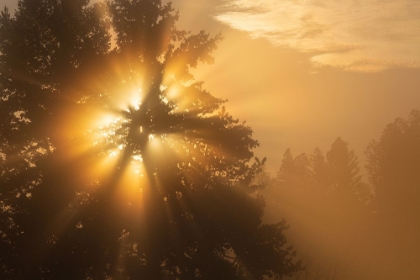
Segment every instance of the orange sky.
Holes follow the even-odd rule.
[[[312,1],[238,0],[234,1],[176,0],[172,3],[181,12],[179,27],[195,32],[203,29],[215,34],[221,32],[225,37],[215,54],[216,61],[213,65],[201,67],[196,71],[196,78],[205,82],[204,86],[215,96],[229,99],[227,106],[232,114],[250,124],[262,146],[256,151],[258,156],[268,158],[268,168],[273,174],[279,168],[284,150],[289,147],[295,155],[304,152],[311,153],[315,147],[320,147],[325,153],[338,135],[349,142],[351,148],[356,150],[362,165],[364,160],[364,151],[369,141],[379,137],[385,126],[397,117],[406,117],[411,110],[420,108],[420,21],[414,14],[420,14],[420,3],[408,0],[388,0],[386,6],[370,0],[360,6],[355,5],[353,1],[342,1],[342,6],[338,6],[335,1]],[[314,31],[315,27],[326,31]]]
[[[362,171],[365,163],[364,151],[371,140],[379,138],[385,126],[398,117],[406,118],[411,110],[420,108],[420,0],[414,0],[242,0],[172,0],[173,4],[180,12],[179,28],[195,32],[206,30],[214,35],[220,32],[225,37],[214,54],[215,61],[214,65],[201,65],[194,72],[196,79],[204,82],[204,88],[217,97],[230,100],[225,106],[233,116],[248,121],[261,145],[256,151],[256,156],[268,158],[267,167],[273,176],[279,169],[284,152],[289,147],[295,156],[303,152],[310,153],[318,146],[326,154],[336,137],[342,137],[358,155]],[[369,273],[394,273],[399,276],[403,273],[412,273],[403,267],[415,268],[410,262],[416,258],[409,243],[414,237],[403,241],[406,251],[413,252],[413,257],[381,255],[386,249],[370,250],[358,264]],[[290,203],[296,217],[292,221],[292,231],[296,244],[302,244],[302,248],[318,242],[322,247],[332,240],[326,238],[317,242],[317,233],[307,231],[313,221],[308,222],[306,214]],[[18,0],[0,0],[0,6],[8,5],[13,12]],[[389,236],[385,234],[379,242],[365,248],[374,248]],[[394,242],[393,252],[398,252],[401,242]],[[357,256],[367,253],[360,245],[354,252],[362,252]],[[383,264],[374,269],[370,267],[377,258],[376,264]],[[142,164],[138,163],[133,167],[136,173]],[[109,158],[99,168],[115,159]],[[396,266],[392,257],[398,258]],[[139,162],[143,161],[139,157],[134,159]]]
[[[180,12],[179,28],[193,31],[206,30],[214,35],[221,32],[225,38],[215,53],[215,64],[208,66],[201,66],[195,71],[196,79],[205,81],[204,87],[217,97],[228,99],[227,107],[234,117],[248,121],[261,145],[255,153],[260,157],[268,157],[267,167],[273,174],[279,168],[284,151],[289,147],[295,155],[302,152],[311,153],[315,147],[320,147],[325,153],[338,135],[350,143],[350,147],[356,151],[363,166],[364,156],[363,152],[370,140],[379,137],[384,127],[398,117],[406,117],[412,109],[420,109],[420,25],[420,2],[413,0],[388,0],[380,4],[373,0],[363,1],[363,6],[357,1],[309,0],[305,1],[247,0],[173,0],[173,4]],[[13,11],[18,0],[0,0],[1,6],[8,5]]]

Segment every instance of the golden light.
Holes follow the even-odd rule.
[[[130,85],[123,80],[118,87],[114,89],[114,93],[112,95],[113,102],[112,106],[116,109],[120,111],[129,111],[130,109],[139,110],[143,100],[144,100],[145,96],[143,92],[143,86],[140,82],[136,82]]]
[[[165,91],[167,98],[174,99],[177,97],[178,97],[179,93],[181,90],[181,86],[175,83],[171,83],[170,86],[165,87]]]
[[[140,148],[133,148],[133,144],[129,141],[136,141],[135,139],[129,140],[130,131],[136,126],[133,122],[136,123],[136,115],[140,113],[142,101],[141,94],[142,90],[137,88],[125,92],[128,92],[125,97],[120,95],[119,98],[120,102],[116,103],[117,108],[117,112],[111,113],[104,113],[98,114],[96,120],[91,123],[91,127],[87,130],[91,131],[90,135],[91,147],[97,147],[105,152],[106,157],[102,157],[95,166],[96,174],[100,173],[106,176],[114,168],[123,168],[122,174],[120,179],[118,185],[130,186],[137,185],[136,190],[139,184],[149,183],[148,179],[145,179],[146,173],[142,154],[147,147]],[[158,136],[150,131],[149,124],[139,125],[136,132],[141,134],[146,133],[144,136],[155,154],[160,154],[161,141],[157,141]],[[161,95],[160,100],[167,105],[169,101]],[[124,157],[128,157],[127,162],[122,164]],[[167,88],[161,87],[160,89],[163,91]],[[125,191],[133,194],[133,190],[130,191]],[[126,104],[122,107],[121,108],[121,104]],[[124,103],[120,100],[126,100]],[[130,190],[134,187],[128,187]]]
[[[162,84],[161,84],[159,89],[160,89],[161,92],[165,91],[167,88],[167,86],[166,86]]]
[[[136,155],[131,157],[136,161],[144,162],[143,161],[143,159],[141,155]]]
[[[161,95],[161,100],[166,104],[170,103],[169,102],[169,101],[166,97],[162,96]]]
[[[212,149],[208,145],[203,146],[207,134],[211,133],[199,128],[193,131],[186,132],[187,128],[181,123],[187,118],[194,118],[195,112],[200,112],[202,104],[210,103],[214,100],[208,101],[207,93],[198,86],[178,79],[170,72],[174,69],[158,71],[157,76],[153,76],[155,69],[146,69],[147,65],[139,65],[132,69],[132,58],[127,57],[127,61],[121,60],[115,61],[114,71],[111,75],[110,85],[103,89],[102,104],[93,103],[91,108],[95,108],[95,114],[90,116],[92,121],[83,125],[88,132],[85,136],[90,147],[100,157],[92,157],[92,168],[94,176],[109,183],[116,192],[115,199],[123,204],[128,202],[141,201],[143,197],[143,191],[147,192],[152,185],[156,189],[161,189],[158,172],[167,172],[168,168],[159,166],[169,161],[179,162],[173,166],[183,173],[194,172],[195,163],[205,163],[206,157]],[[205,114],[213,112],[211,108],[200,115],[197,124]],[[184,178],[193,178],[191,174],[183,174]]]

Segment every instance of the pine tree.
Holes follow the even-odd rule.
[[[310,167],[310,163],[308,158],[306,154],[301,154],[295,157],[291,154],[290,149],[287,149],[283,156],[282,163],[279,170],[277,174],[277,179],[280,185],[282,185],[287,188],[293,189],[293,191],[301,194],[304,190],[310,183],[310,178],[311,174]]]
[[[380,259],[382,265],[388,265],[394,267],[388,273],[406,279],[412,278],[419,273],[420,255],[419,257],[420,243],[419,239],[420,231],[420,223],[418,217],[420,210],[420,114],[420,110],[413,110],[406,119],[399,118],[385,127],[379,140],[373,140],[369,145],[366,151],[368,162],[367,168],[370,182],[374,188],[375,194],[372,205],[377,212],[373,221],[372,245],[382,257]]]
[[[362,176],[360,173],[360,169],[358,165],[358,159],[354,151],[349,149],[348,142],[343,141],[339,136],[332,145],[330,151],[328,151],[326,156],[329,170],[329,179],[331,184],[329,192],[338,196],[337,199],[338,203],[346,202],[349,209],[353,209],[360,208],[359,204],[365,205],[368,201],[370,192],[367,185],[362,180]]]
[[[327,192],[327,189],[330,184],[329,181],[329,174],[327,162],[326,163],[325,157],[322,152],[319,148],[316,148],[313,153],[310,157],[310,166],[311,166],[313,182],[315,186],[314,187],[318,189],[321,192]]]
[[[418,170],[420,162],[420,114],[418,110],[413,110],[407,119],[398,118],[392,123],[386,126],[379,141],[372,141],[369,145],[366,151],[368,162],[367,166],[370,184],[374,187],[376,195],[375,203],[380,216],[391,216],[400,221],[405,220],[407,221],[414,220],[419,208],[420,191],[419,187],[420,177]]]
[[[224,101],[215,97],[205,90],[202,83],[195,81],[190,71],[201,62],[212,63],[211,53],[221,39],[220,34],[213,37],[203,31],[195,35],[175,28],[178,14],[170,4],[163,5],[159,0],[116,0],[103,4],[90,5],[87,0],[21,0],[13,18],[5,8],[0,17],[1,110],[2,114],[0,136],[2,140],[0,164],[5,167],[1,175],[1,257],[3,278],[24,279],[36,278],[75,279],[262,279],[266,277],[281,277],[299,269],[283,234],[285,223],[262,225],[263,201],[255,192],[260,187],[252,183],[263,163],[253,157],[252,149],[258,145],[249,127],[230,116],[222,106]],[[111,26],[115,36],[115,47],[111,48]]]

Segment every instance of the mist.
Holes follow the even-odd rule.
[[[419,4],[410,0],[392,0],[383,5],[370,0],[365,3],[324,1],[224,1],[187,0],[161,1],[140,0],[128,1],[113,0],[114,11],[101,0],[90,1],[98,6],[69,1],[43,1],[38,8],[29,1],[18,1],[26,8],[15,18],[18,0],[0,0],[0,6],[9,6],[10,16],[3,10],[0,23],[0,246],[0,276],[10,279],[69,277],[75,279],[205,279],[369,280],[416,279],[420,276],[420,61],[418,23]],[[144,17],[154,24],[144,26]]]
[[[359,24],[356,18],[333,28],[340,36],[326,40],[353,40],[348,43],[382,49],[373,56],[363,59],[348,54],[369,55],[356,49],[336,53],[337,59],[328,60],[328,56],[318,56],[324,66],[314,63],[313,57],[323,53],[335,52],[321,44],[325,32],[310,38],[315,44],[310,45],[300,34],[310,29],[312,25],[304,25],[296,14],[305,15],[304,5],[289,2],[295,9],[285,17],[273,16],[276,12],[287,9],[273,1],[261,10],[248,1],[236,1],[238,5],[212,6],[200,11],[201,4],[176,1],[180,10],[190,14],[191,19],[199,18],[197,30],[209,26],[223,33],[225,39],[220,43],[214,64],[197,69],[196,74],[211,92],[222,92],[228,99],[227,107],[237,116],[251,126],[261,145],[256,149],[256,156],[267,159],[264,173],[258,177],[269,185],[262,193],[266,201],[265,222],[278,222],[284,218],[290,227],[285,234],[306,266],[306,271],[289,279],[416,279],[420,271],[419,210],[419,183],[416,169],[420,171],[418,127],[417,117],[420,101],[420,70],[409,63],[418,60],[419,50],[412,49],[412,56],[405,62],[388,64],[387,60],[402,58],[406,52],[400,52],[393,47],[410,48],[414,46],[390,39],[385,33],[392,32],[390,28],[376,35],[374,45],[365,41],[373,39],[351,31],[351,23]],[[353,174],[360,187],[349,186],[351,179],[342,174],[330,175],[327,156],[337,139],[341,139],[354,159]],[[378,9],[372,5],[353,5],[347,17],[371,16],[372,23],[362,32],[366,34],[378,27],[376,21],[384,19],[370,9]],[[411,1],[393,1],[387,4],[399,7],[386,24],[392,25],[392,17],[409,21],[411,12],[403,6]],[[316,148],[325,159],[324,183],[317,182],[313,161]],[[320,10],[314,9],[310,21],[329,21],[329,17],[321,16],[341,8],[335,4],[331,11],[326,1]],[[358,7],[364,11],[363,15],[350,12]],[[381,7],[381,13],[390,13],[389,8]],[[407,24],[408,30],[415,30],[415,25]],[[328,182],[332,176],[341,183]],[[348,164],[343,153],[342,164]],[[350,190],[341,192],[340,185]],[[386,48],[394,53],[383,54]],[[213,15],[218,22],[210,22]],[[405,141],[412,143],[409,149]],[[382,55],[387,59],[376,59]],[[219,23],[226,23],[231,29]],[[321,28],[329,28],[324,23]]]
[[[365,152],[368,158],[363,177],[356,155],[347,142],[338,137],[326,153],[317,148],[310,155],[305,153],[293,155],[289,149],[284,153],[282,163],[275,176],[262,172],[257,180],[267,183],[268,187],[262,192],[267,204],[265,215],[265,222],[276,222],[283,217],[288,221],[290,227],[286,235],[306,265],[306,270],[289,279],[415,279],[419,271],[419,242],[418,237],[420,226],[417,218],[419,211],[418,169],[420,162],[418,158],[420,143],[418,138],[420,114],[419,110],[410,112],[409,120],[399,118],[385,128],[380,138],[371,142]]]

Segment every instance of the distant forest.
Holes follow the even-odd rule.
[[[291,241],[295,243],[299,253],[307,264],[305,272],[300,272],[291,279],[377,279],[379,274],[384,279],[411,279],[418,269],[420,261],[420,220],[420,111],[414,109],[406,119],[398,118],[392,123],[386,126],[379,140],[371,140],[366,149],[367,162],[366,169],[367,179],[363,181],[357,156],[348,143],[339,137],[332,144],[330,150],[324,153],[317,147],[311,155],[301,154],[294,157],[289,148],[285,151],[281,165],[274,178],[266,172],[260,173],[256,180],[267,187],[261,192],[265,198],[267,206],[264,218],[266,222],[273,222],[284,216],[291,227],[287,235]],[[368,262],[369,266],[356,268],[360,261]],[[371,275],[365,271],[379,269]],[[386,272],[398,270],[398,275]]]
[[[337,138],[326,153],[316,148],[312,155],[302,154],[295,156],[287,149],[274,179],[265,170],[265,161],[254,156],[254,150],[259,144],[249,126],[230,115],[224,106],[225,100],[214,96],[203,88],[203,82],[195,80],[192,71],[201,63],[213,63],[212,55],[222,37],[202,31],[195,34],[176,28],[179,15],[170,2],[165,4],[158,0],[111,0],[92,3],[88,0],[19,0],[16,11],[12,14],[6,6],[0,13],[0,279],[82,279],[86,280],[107,279],[225,279],[230,280],[303,279],[412,279],[419,275],[420,251],[420,111],[413,110],[407,119],[398,119],[385,128],[380,139],[372,141],[367,147],[367,180],[362,179],[358,158],[345,139]]]

